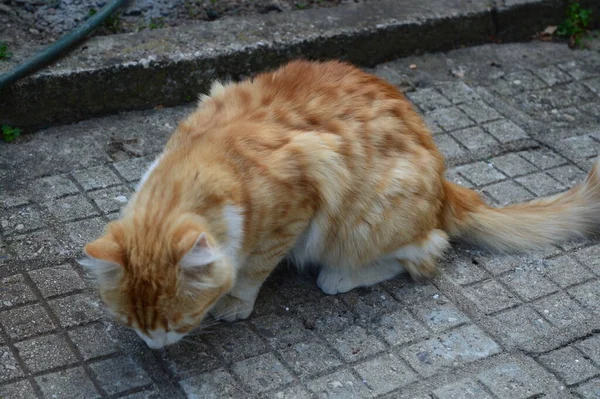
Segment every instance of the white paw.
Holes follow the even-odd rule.
[[[324,293],[328,295],[333,295],[347,292],[358,286],[353,280],[350,274],[340,270],[327,268],[323,267],[320,272],[317,280],[317,284]]]
[[[210,312],[215,319],[231,322],[248,318],[253,309],[254,303],[253,301],[246,301],[232,296],[226,293],[215,305]]]

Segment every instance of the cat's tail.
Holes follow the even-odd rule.
[[[446,198],[443,220],[444,229],[451,235],[493,249],[503,251],[526,251],[540,249],[551,244],[600,230],[600,157],[583,183],[561,194],[503,208],[493,208],[484,203],[476,192],[449,182],[444,183]]]

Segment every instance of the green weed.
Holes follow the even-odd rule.
[[[106,18],[103,23],[103,26],[112,33],[118,33],[122,31],[122,22],[118,13],[113,13]],[[89,10],[88,14],[89,18],[97,13],[96,9],[93,8]]]
[[[0,60],[7,60],[11,58],[12,57],[12,53],[9,51],[8,50],[8,44],[4,42],[0,42]]]
[[[2,133],[2,137],[5,142],[11,142],[21,135],[21,129],[12,127],[13,126],[7,125],[2,125],[1,129]]]
[[[556,33],[558,36],[570,38],[569,39],[572,46],[583,47],[582,39],[587,36],[591,23],[591,9],[585,9],[577,2],[571,2],[567,8],[567,16],[564,22],[559,25]]]
[[[165,23],[163,19],[164,18],[151,18],[150,22],[148,26],[149,29],[157,29],[164,28],[166,24]]]

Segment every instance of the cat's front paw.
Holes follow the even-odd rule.
[[[215,305],[210,312],[215,319],[231,322],[248,318],[253,309],[254,303],[249,301],[245,300],[226,294]]]

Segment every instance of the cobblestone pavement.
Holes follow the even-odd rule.
[[[111,323],[75,261],[86,241],[99,234],[107,221],[115,218],[145,168],[189,106],[124,114],[43,131],[16,144],[2,144],[0,166],[0,398],[78,398],[109,397],[146,398],[253,398],[379,397],[396,398],[600,398],[600,244],[597,239],[567,243],[530,256],[491,255],[469,247],[455,246],[442,264],[443,273],[430,284],[417,285],[405,277],[331,298],[317,290],[314,275],[298,276],[292,268],[283,266],[267,281],[250,320],[234,324],[216,324],[189,341],[161,351],[150,351],[134,334]],[[399,60],[377,67],[374,72],[403,87],[412,101],[422,110],[449,162],[449,178],[481,191],[492,204],[504,204],[556,193],[582,180],[600,146],[600,52],[573,51],[560,44],[535,42],[526,44],[492,45]]]

